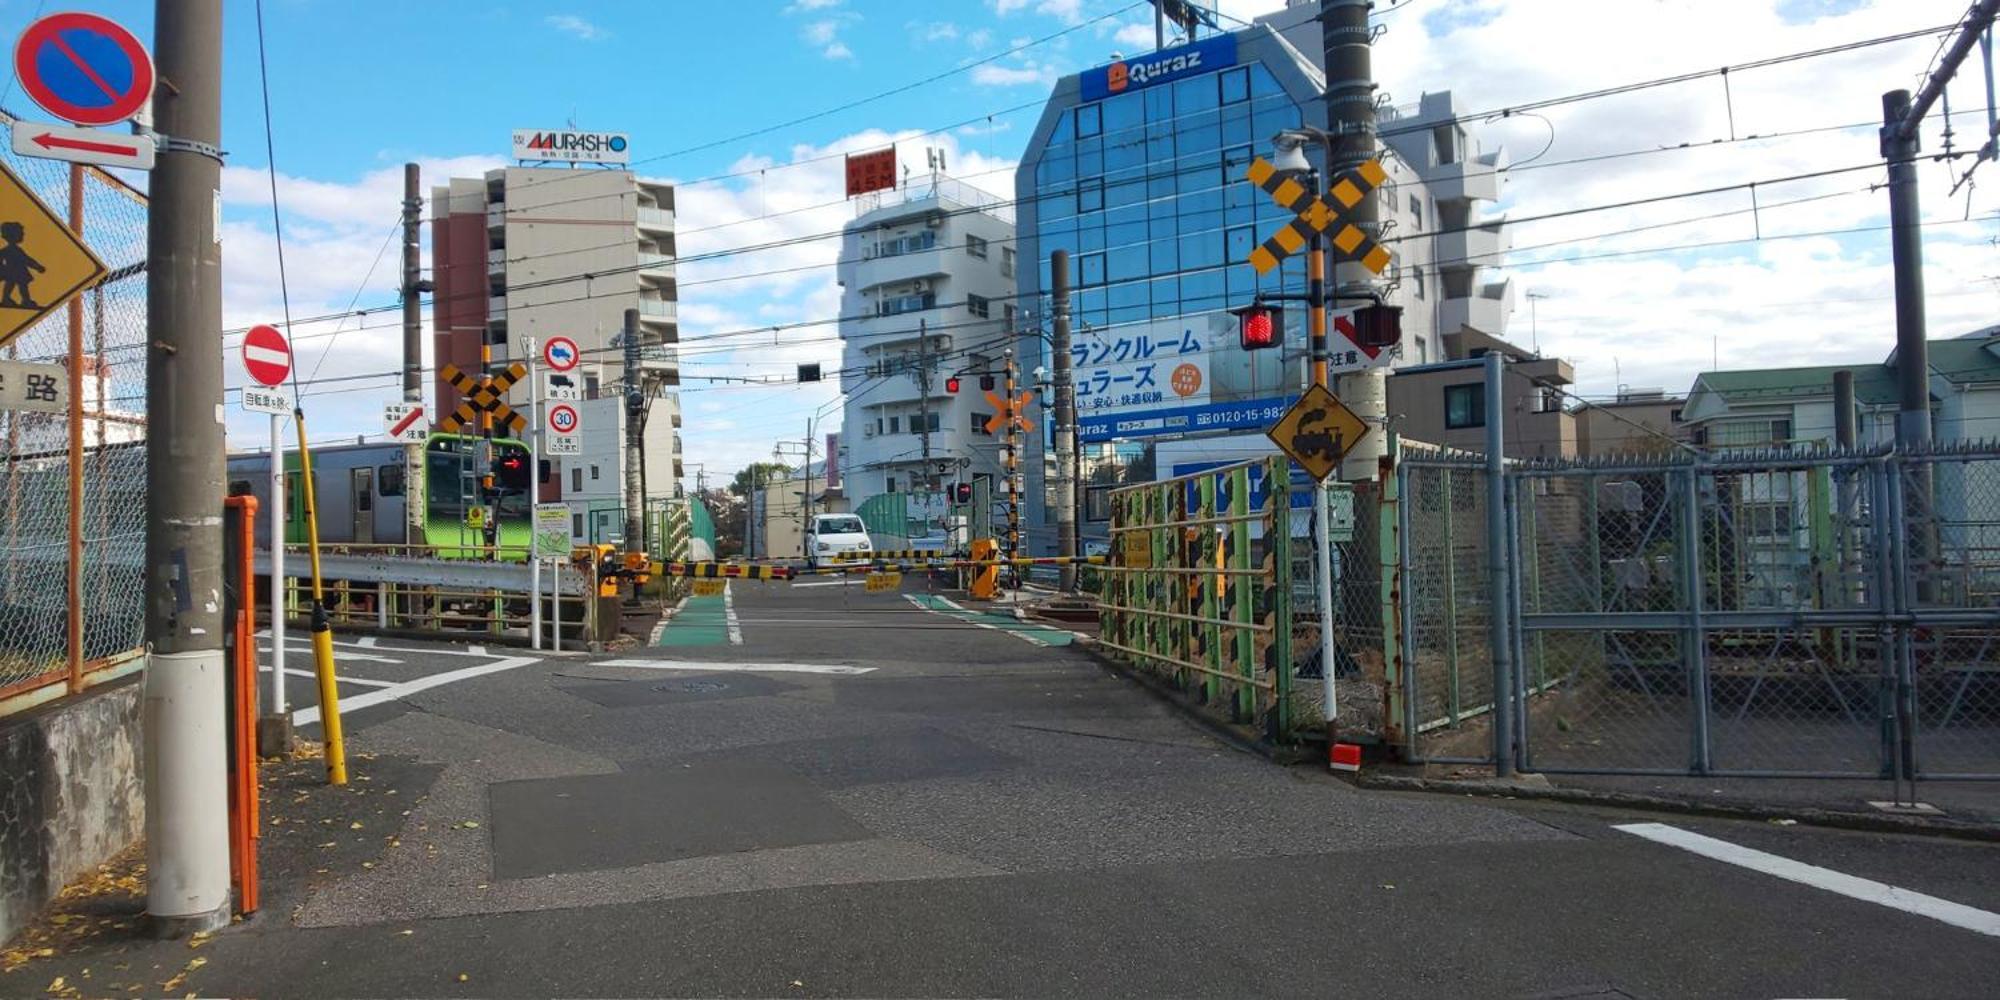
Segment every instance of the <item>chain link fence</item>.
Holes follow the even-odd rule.
[[[7,166],[61,218],[81,216],[83,239],[110,269],[107,277],[0,348],[4,360],[71,366],[71,414],[0,411],[0,613],[0,698],[20,705],[67,679],[71,690],[82,687],[99,670],[123,661],[141,644],[146,461],[144,447],[147,205],[144,194],[98,169],[20,156],[0,148]],[[74,436],[81,453],[81,495],[73,496],[70,448]],[[74,661],[69,639],[73,632],[82,636]],[[72,572],[76,581],[77,607],[70,606]],[[82,513],[73,539],[71,509]],[[72,562],[71,544],[79,546],[80,558]]]

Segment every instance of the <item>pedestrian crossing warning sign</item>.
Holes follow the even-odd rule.
[[[12,171],[0,165],[0,346],[8,343],[32,325],[102,278],[106,267]]]
[[[1268,437],[1311,475],[1317,481],[1322,481],[1337,468],[1341,460],[1367,432],[1369,426],[1323,386],[1313,384],[1267,433]]]

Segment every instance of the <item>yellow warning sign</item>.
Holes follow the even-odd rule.
[[[1122,536],[1122,557],[1121,564],[1128,567],[1147,568],[1151,566],[1151,539],[1146,531],[1125,531]]]
[[[697,596],[720,596],[724,591],[727,581],[722,579],[695,579],[693,583],[693,593]]]
[[[1266,435],[1317,481],[1322,481],[1337,468],[1342,459],[1368,431],[1368,425],[1322,386],[1313,384]]]
[[[902,583],[902,574],[898,572],[886,572],[867,574],[864,581],[864,591],[868,593],[889,592],[898,590]]]
[[[467,509],[465,516],[465,523],[467,527],[475,529],[483,528],[485,522],[486,512],[484,507],[475,505]]]
[[[0,346],[5,344],[83,290],[96,283],[105,274],[105,266],[13,172],[0,165]]]

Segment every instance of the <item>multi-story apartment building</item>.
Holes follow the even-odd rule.
[[[588,399],[622,396],[627,383],[622,325],[626,309],[639,310],[638,378],[646,403],[643,454],[649,496],[674,496],[681,474],[679,382],[673,186],[638,178],[627,170],[507,167],[478,178],[456,178],[432,188],[435,357],[440,368],[447,362],[468,373],[480,371],[482,346],[489,347],[496,368],[522,357],[526,343],[566,335],[578,344],[583,360],[576,373]],[[611,483],[622,483],[623,451],[619,421],[590,421],[582,426],[585,453],[617,456]],[[461,394],[439,375],[434,413],[450,413]],[[513,390],[509,401],[526,416],[527,386]],[[564,458],[556,456],[556,479],[570,481]]]
[[[1152,477],[1158,465],[1150,451],[1159,439],[1262,429],[1305,382],[1305,310],[1286,311],[1286,351],[1241,352],[1229,308],[1247,304],[1259,293],[1300,294],[1306,289],[1303,253],[1262,276],[1246,261],[1250,252],[1292,216],[1244,176],[1254,157],[1271,155],[1271,139],[1283,130],[1326,125],[1317,3],[1296,3],[1245,28],[1080,72],[1057,81],[1016,174],[1023,309],[1045,302],[1051,253],[1069,251],[1083,482],[1102,486]],[[1395,365],[1417,366],[1464,359],[1503,337],[1512,299],[1508,282],[1488,280],[1485,269],[1501,264],[1511,236],[1482,206],[1498,198],[1506,164],[1502,152],[1483,152],[1462,124],[1450,93],[1425,94],[1414,108],[1383,109],[1379,124],[1387,180],[1374,193],[1381,221],[1378,235],[1397,257],[1386,279],[1386,300],[1404,311]],[[1045,457],[1037,452],[1028,460],[1030,536],[1036,549],[1049,548]],[[1047,357],[1043,339],[1024,332],[1017,346],[1032,368]],[[1324,168],[1316,143],[1307,156]]]
[[[999,439],[984,429],[994,411],[981,388],[981,374],[999,372],[1010,331],[1029,323],[1014,298],[1019,267],[1011,216],[998,197],[937,173],[861,199],[858,216],[844,228],[837,273],[841,287],[842,389],[845,399],[840,445],[844,495],[852,504],[885,492],[931,492],[951,483],[999,476]],[[1021,382],[1029,381],[1032,362],[1022,367]],[[949,392],[948,381],[956,376],[959,392]]]

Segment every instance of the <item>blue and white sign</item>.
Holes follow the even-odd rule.
[[[1156,52],[1083,72],[1079,78],[1083,101],[1095,101],[1129,91],[1209,72],[1233,65],[1238,61],[1235,34],[1222,33],[1185,45]]]
[[[1215,315],[1199,315],[1187,318],[1138,323],[1106,328],[1081,330],[1074,336],[1071,349],[1078,417],[1082,418],[1111,413],[1126,415],[1167,407],[1202,404],[1209,399],[1209,356],[1218,333]]]
[[[1088,414],[1079,407],[1078,420],[1079,439],[1086,443],[1221,430],[1260,429],[1275,423],[1296,399],[1295,395],[1123,413]]]

